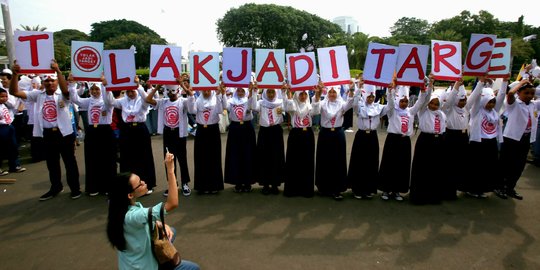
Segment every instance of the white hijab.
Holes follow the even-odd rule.
[[[281,91],[277,89],[273,89],[276,93],[274,99],[270,100],[267,95],[267,91],[270,89],[266,89],[263,91],[262,98],[262,106],[266,108],[273,109],[277,107],[282,106],[283,100]]]
[[[327,90],[327,96],[323,102],[322,106],[324,106],[326,112],[328,113],[331,118],[333,117],[341,110],[342,106],[343,100],[341,96],[334,87],[331,87],[331,88]],[[328,93],[331,91],[335,91],[337,95],[336,94],[336,98],[334,101],[330,101],[328,97]]]
[[[295,104],[297,108],[297,113],[299,116],[301,118],[305,117],[310,111],[312,107],[310,103],[309,96],[309,94],[305,90],[303,91],[296,91],[293,96],[293,101]],[[301,102],[299,99],[299,97],[301,93],[306,93],[306,95],[308,95],[305,102]]]
[[[407,114],[407,107],[406,109],[402,109],[399,107],[399,103],[401,99],[405,98],[409,99],[409,90],[410,90],[409,86],[398,86],[396,90],[396,94],[394,98],[395,102],[394,103],[394,108],[398,115],[402,116],[406,114]]]
[[[202,92],[197,98],[196,102],[197,110],[199,111],[203,111],[207,109],[211,109],[215,106],[217,102],[216,95],[215,91],[211,90],[213,91],[210,91],[211,95],[209,98],[204,98],[204,96]]]
[[[240,89],[243,89],[245,94],[244,97],[240,98],[238,97],[237,92],[238,88],[235,88],[232,93],[232,98],[229,102],[230,104],[235,105],[240,105],[247,104],[248,100],[247,95],[248,97],[247,89],[243,88]]]
[[[494,122],[498,121],[499,116],[498,115],[493,108],[490,112],[485,109],[486,104],[491,100],[495,98],[495,96],[494,92],[492,88],[483,88],[480,100],[480,110],[485,111],[485,115],[488,121],[493,123]]]

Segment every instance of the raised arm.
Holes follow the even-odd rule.
[[[12,79],[10,82],[9,91],[11,95],[24,99],[28,98],[27,97],[26,92],[22,91],[19,90],[18,81],[18,77],[20,69],[20,67],[15,60],[11,70],[13,74]]]
[[[160,86],[159,85],[157,86],[152,88],[150,92],[145,99],[146,102],[154,106],[156,106],[157,102],[154,98],[155,93],[156,93]]]
[[[529,80],[527,79],[523,79],[516,85],[507,93],[507,98],[506,100],[509,105],[513,104],[515,101],[515,95],[520,88],[524,85],[529,83]]]
[[[499,112],[502,107],[504,103],[504,98],[507,96],[506,91],[508,84],[508,78],[504,78],[500,88],[498,91],[496,98],[496,104],[494,110],[495,108],[496,112]]]
[[[168,185],[168,196],[164,206],[167,212],[171,211],[178,207],[179,203],[178,196],[178,190],[176,178],[175,173],[175,162],[174,155],[167,151],[164,162],[166,167],[166,173]]]
[[[70,93],[68,89],[67,82],[60,69],[55,59],[52,59],[51,64],[51,68],[56,72],[58,81],[58,85],[61,91],[63,96],[67,99],[69,99],[70,95]]]

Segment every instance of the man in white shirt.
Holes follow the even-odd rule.
[[[42,74],[41,77],[45,91],[32,90],[30,91],[19,91],[18,83],[16,79],[12,80],[10,86],[10,94],[29,101],[36,102],[36,106],[33,133],[34,136],[44,138],[44,146],[46,154],[46,162],[49,173],[49,179],[51,183],[51,189],[40,197],[40,201],[48,200],[54,197],[64,190],[61,180],[60,155],[61,156],[65,166],[67,178],[67,182],[70,188],[72,199],[77,199],[81,196],[78,167],[74,152],[75,133],[74,133],[69,110],[70,101],[69,97],[69,93],[66,81],[56,61],[53,59],[50,68],[56,72],[52,74]],[[15,62],[12,68],[13,78],[18,78],[18,74],[20,70],[20,66]],[[62,92],[57,92],[59,87]]]

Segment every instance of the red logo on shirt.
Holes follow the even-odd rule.
[[[136,116],[131,114],[127,116],[126,121],[127,122],[133,122],[135,118],[135,117]]]
[[[308,115],[305,116],[305,117],[301,119],[300,117],[296,116],[294,122],[295,120],[295,125],[299,127],[308,127],[310,123],[310,120]]]
[[[94,106],[93,108],[92,106],[90,113],[91,113],[91,117],[90,119],[92,124],[98,124],[99,122],[101,112],[101,108],[98,106]]]
[[[2,115],[3,113],[3,117],[5,120],[6,124],[8,124],[8,125],[12,123],[12,120],[10,114],[9,115],[9,110],[7,108],[3,108]]]
[[[57,110],[56,105],[54,100],[48,100],[43,103],[42,115],[43,113],[43,119],[48,122],[53,122],[57,121]]]
[[[209,109],[205,109],[203,112],[203,118],[205,122],[208,122],[210,115],[211,111]]]
[[[488,119],[484,116],[481,123],[481,128],[483,132],[490,135],[495,133],[496,131],[496,126],[495,124],[488,121]]]
[[[165,119],[167,126],[172,127],[177,127],[179,122],[179,114],[178,107],[176,106],[170,106],[165,109]]]
[[[436,134],[439,134],[441,130],[441,126],[440,119],[439,115],[437,115],[435,116],[434,125],[434,130]]]
[[[334,127],[336,120],[336,116],[334,116],[334,117],[330,119],[330,120],[332,127]]]
[[[268,115],[269,125],[274,125],[273,109],[272,111],[272,109],[268,109]]]
[[[242,121],[244,117],[244,106],[242,105],[233,105],[233,110],[238,120]]]
[[[400,116],[401,120],[401,131],[404,135],[405,134],[408,132],[409,126],[409,117],[406,115],[402,116]]]

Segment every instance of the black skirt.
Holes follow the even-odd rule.
[[[499,156],[498,141],[496,137],[491,139],[482,139],[481,142],[471,141],[470,144],[470,155],[471,159],[468,165],[469,167],[468,171],[470,173],[465,184],[465,190],[474,193],[492,192],[502,181],[502,177],[498,168],[500,164],[499,161]]]
[[[317,145],[316,170],[315,183],[319,192],[323,195],[331,195],[346,191],[347,187],[346,141],[343,129],[338,127],[333,130],[329,128],[321,128],[318,138]]]
[[[225,183],[236,185],[241,184],[245,184],[250,185],[255,183],[254,164],[255,159],[256,139],[254,128],[251,121],[245,121],[241,124],[240,122],[232,121],[229,126],[226,148],[225,165]]]
[[[433,204],[440,203],[442,199],[444,176],[444,169],[447,163],[443,160],[445,156],[443,153],[444,147],[444,135],[432,134],[421,132],[416,141],[412,165],[410,191],[409,196],[411,203],[418,204]],[[454,197],[456,192],[454,189]]]
[[[257,161],[257,167],[258,183],[262,186],[270,185],[277,186],[281,185],[283,182],[285,158],[284,148],[283,131],[281,125],[273,125],[275,126],[265,127],[261,126],[259,130],[256,149]]]
[[[366,195],[377,193],[377,186],[379,175],[379,145],[377,131],[373,130],[368,131],[364,130],[358,130],[356,133],[352,148],[352,151],[350,160],[347,181],[348,179],[348,185],[355,194]]]
[[[470,164],[469,147],[469,137],[467,131],[447,129],[445,135],[445,151],[448,164],[456,164],[455,169],[445,170],[444,176],[446,181],[446,186],[443,188],[449,192],[451,190],[458,190],[463,191],[465,183],[466,183],[462,165]],[[443,198],[446,197],[443,189]]]
[[[197,124],[198,126],[194,142],[194,189],[200,192],[206,192],[223,190],[224,188],[221,151],[221,137],[218,124],[207,125]]]
[[[140,123],[126,123],[120,127],[120,170],[123,172],[132,172],[139,176],[142,180],[146,182],[148,189],[153,189],[156,185],[156,178],[155,169],[150,134],[144,122]]]
[[[409,188],[411,161],[411,141],[409,136],[403,136],[400,134],[388,133],[385,142],[379,172],[380,181],[378,187],[384,192],[399,192],[404,193],[408,192]]]
[[[85,186],[86,192],[92,193],[97,192],[105,193],[109,191],[110,182],[116,177],[117,172],[115,139],[112,129],[110,125],[89,125],[86,129],[86,133],[84,143],[85,169]]]
[[[285,175],[284,196],[297,196],[312,197],[314,193],[315,145],[314,134],[312,128],[308,127],[309,128],[294,128],[290,131],[287,142],[287,150],[285,168]]]

